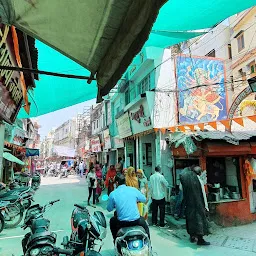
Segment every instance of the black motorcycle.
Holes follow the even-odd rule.
[[[54,255],[49,253],[51,253],[55,247],[56,239],[57,235],[54,233],[49,231],[50,221],[44,218],[43,215],[47,209],[60,200],[54,200],[43,206],[41,206],[38,204],[30,206],[27,211],[25,216],[24,223],[21,227],[25,230],[29,227],[31,231],[25,235],[22,241],[22,246],[24,254],[28,256],[47,255]]]
[[[86,207],[78,204],[74,204],[75,208],[72,213],[71,220],[71,224],[72,232],[69,240],[67,236],[63,238],[63,245],[65,249],[74,249],[74,255],[80,255],[80,253],[84,253],[86,255],[101,255],[99,253],[103,245],[102,241],[106,236],[106,231],[107,226],[105,217],[103,213],[99,211],[95,211],[93,215],[90,214]],[[95,245],[99,245],[98,253],[95,250]],[[99,244],[96,243],[98,240]]]
[[[32,180],[31,187],[35,190],[37,190],[39,187],[41,183],[41,177],[40,173],[36,173],[32,176]]]

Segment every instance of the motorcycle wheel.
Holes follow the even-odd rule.
[[[21,212],[10,220],[6,220],[5,218],[5,223],[4,228],[10,229],[8,228],[14,228],[19,225],[23,218],[23,211],[21,211]]]
[[[0,213],[0,234],[4,228],[5,224],[4,216]]]

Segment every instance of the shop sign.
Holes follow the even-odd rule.
[[[144,99],[143,101],[140,105],[134,108],[135,109],[130,111],[130,116],[131,120],[132,130],[134,134],[148,130],[152,128],[152,124],[150,114],[147,103],[146,103]]]
[[[124,144],[123,139],[121,139],[118,137],[114,137],[114,147],[117,148],[123,148],[124,146]]]
[[[124,138],[132,135],[132,133],[131,129],[129,116],[127,112],[119,118],[117,120],[117,124],[119,135],[120,138]]]
[[[111,147],[111,138],[109,133],[109,129],[107,129],[103,131],[104,143],[104,149],[110,149]]]
[[[126,144],[126,148],[127,154],[132,154],[134,150],[134,143],[131,141],[127,141]]]
[[[5,70],[1,70],[0,75],[0,118],[4,119],[6,122],[13,123],[20,108],[22,100],[22,92],[20,84],[20,79],[18,71]],[[10,48],[10,44],[8,42],[9,26],[2,26],[0,29],[0,65],[7,66],[15,66]]]
[[[91,139],[91,151],[95,153],[103,151],[101,149],[101,145],[99,137],[94,137],[96,138]]]

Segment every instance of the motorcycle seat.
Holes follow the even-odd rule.
[[[117,234],[117,237],[120,237],[124,235],[129,231],[129,233],[128,237],[131,237],[141,235],[141,230],[144,233],[146,233],[144,228],[140,226],[134,226],[132,227],[125,227],[120,229]]]
[[[34,234],[30,237],[28,241],[27,246],[28,247],[32,244],[36,242],[37,242],[42,239],[42,240],[46,240],[47,239],[51,241],[53,243],[57,242],[56,241],[56,239],[57,235],[55,233],[48,231],[43,232]]]
[[[50,221],[44,218],[38,218],[40,219],[36,219],[33,221],[31,229],[33,233],[38,233],[43,232],[48,230],[50,225]]]

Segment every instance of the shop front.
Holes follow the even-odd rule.
[[[96,161],[101,161],[102,159],[102,146],[99,136],[97,136],[93,137],[90,141],[91,147],[91,157],[90,161],[94,163],[95,165]]]
[[[179,184],[179,175],[185,167],[193,165],[198,165],[207,172],[207,184],[206,189],[210,212],[211,219],[220,225],[227,226],[242,224],[256,220],[255,211],[256,213],[256,183],[254,177],[256,181],[256,164],[253,177],[249,177],[245,168],[245,164],[248,159],[254,159],[252,142],[248,141],[230,142],[218,139],[199,139],[202,141],[193,140],[196,146],[196,150],[192,153],[188,154],[186,151],[184,146],[185,142],[176,148],[172,143],[171,148],[174,160],[173,177],[175,186]]]

